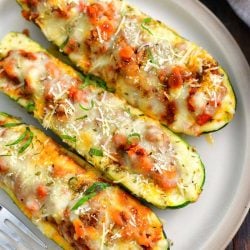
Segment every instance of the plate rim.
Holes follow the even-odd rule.
[[[218,18],[203,4],[198,0],[186,0],[183,7],[183,0],[163,0],[165,1],[169,1],[181,8],[183,11],[188,12],[191,10],[196,13],[202,13],[199,17],[199,21],[201,24],[206,23],[208,30],[213,29],[217,30],[217,37],[215,38],[226,42],[227,46],[235,51],[234,55],[242,67],[245,74],[244,80],[241,85],[246,86],[246,90],[240,92],[242,99],[242,105],[245,116],[246,132],[247,132],[246,139],[246,145],[241,176],[240,180],[227,211],[219,222],[218,222],[216,230],[211,234],[203,244],[202,249],[225,249],[238,230],[247,214],[250,208],[250,187],[249,183],[250,175],[250,168],[246,165],[250,164],[250,116],[247,116],[246,109],[247,105],[250,105],[250,98],[248,101],[246,96],[250,96],[250,89],[246,79],[250,79],[250,67],[243,53],[234,38]],[[2,5],[4,2],[0,2],[0,8]],[[237,86],[241,86],[238,83]],[[219,30],[223,32],[218,32]]]
[[[187,8],[192,10],[195,13],[202,13],[199,17],[200,23],[206,23],[208,30],[219,30],[223,31],[215,34],[217,35],[216,39],[226,42],[227,46],[235,51],[234,55],[236,60],[244,69],[244,81],[240,84],[247,87],[240,93],[242,97],[243,110],[245,115],[246,133],[247,131],[246,140],[245,158],[240,180],[230,205],[218,225],[216,229],[205,242],[203,249],[225,249],[239,229],[245,218],[250,208],[250,184],[249,186],[250,170],[247,164],[250,164],[250,116],[247,116],[245,108],[247,105],[247,101],[250,105],[250,99],[246,99],[250,94],[250,89],[248,84],[247,86],[247,79],[250,79],[250,67],[240,47],[232,35],[216,15],[198,0],[185,0],[185,9],[184,9],[182,0],[169,0],[185,11],[188,12]],[[238,82],[237,86],[240,86]]]

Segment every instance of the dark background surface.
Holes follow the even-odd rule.
[[[221,21],[226,27],[235,39],[243,52],[249,64],[250,64],[250,28],[236,15],[231,7],[226,0],[200,0],[203,4],[209,8]],[[250,212],[237,233],[226,249],[227,250],[250,250]]]

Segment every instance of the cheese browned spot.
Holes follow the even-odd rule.
[[[23,9],[25,18],[33,21],[37,24],[48,39],[60,47],[60,50],[67,54],[74,64],[85,73],[94,74],[104,79],[110,88],[114,89],[118,95],[123,97],[132,105],[138,108],[148,115],[166,125],[174,131],[192,135],[196,135],[221,128],[231,120],[235,111],[235,97],[227,75],[214,58],[207,52],[193,43],[181,37],[175,32],[164,24],[151,18],[122,0],[104,0],[48,1],[44,0],[38,1],[18,0]],[[58,16],[58,11],[65,14]],[[192,109],[189,108],[192,101]]]
[[[110,178],[122,184],[139,196],[159,207],[176,206],[197,200],[202,188],[204,177],[204,171],[203,166],[197,153],[177,136],[157,122],[145,116],[138,110],[131,107],[118,97],[91,82],[90,78],[85,76],[84,83],[78,74],[72,69],[51,56],[33,42],[23,35],[12,33],[0,45],[0,50],[3,56],[0,62],[0,70],[2,70],[2,77],[0,77],[0,90],[17,100],[26,110],[29,103],[33,103],[33,115],[40,120],[45,128],[50,128],[60,136],[62,140],[75,149],[91,163],[106,174]],[[165,114],[170,119],[176,119],[174,113],[176,109],[176,102],[168,104],[168,110]],[[29,79],[29,85],[25,85],[26,80]],[[5,70],[11,67],[11,71]],[[27,47],[32,48],[27,51]]]
[[[169,244],[162,231],[162,225],[154,213],[148,208],[144,206],[116,186],[112,185],[83,160],[79,165],[80,160],[62,148],[40,131],[29,125],[8,126],[7,124],[21,122],[13,117],[0,114],[1,125],[0,130],[0,187],[5,189],[15,198],[18,205],[24,212],[39,228],[43,228],[43,233],[51,238],[65,249],[121,249],[125,246],[134,249],[166,249]],[[34,136],[31,144],[21,153],[20,149],[28,142],[28,137],[20,138],[28,129]],[[54,233],[50,234],[52,229]]]

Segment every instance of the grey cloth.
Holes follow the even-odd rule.
[[[235,11],[240,18],[250,27],[250,0],[227,0],[231,6]]]

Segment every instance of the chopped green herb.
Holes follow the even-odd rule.
[[[61,135],[60,137],[65,140],[67,140],[72,142],[76,142],[77,141],[76,136],[71,136],[64,134],[66,135]]]
[[[152,35],[154,34],[150,31],[150,29],[145,25],[148,24],[150,23],[152,19],[150,18],[145,18],[142,23],[141,26],[142,28],[146,30],[146,31]]]
[[[89,107],[85,107],[81,104],[79,104],[79,105],[81,109],[87,111],[91,110],[94,106],[94,102],[95,101],[91,100],[91,106]]]
[[[152,52],[150,48],[147,48],[146,53],[147,51],[147,57],[148,57],[150,62],[154,64],[156,64],[156,63],[152,54]]]
[[[11,143],[6,144],[5,146],[10,146],[15,145],[23,141],[27,136],[29,132],[27,128],[26,128],[25,132],[21,134],[19,138],[18,139]]]
[[[90,74],[88,74],[84,76],[80,74],[79,75],[79,76],[83,82],[84,83],[80,85],[80,89],[82,89],[90,85],[94,85],[104,89],[105,90],[109,91],[110,92],[114,92],[115,90],[111,88],[108,88],[106,82],[100,78],[94,75]]]
[[[90,85],[91,85],[90,79],[90,75],[86,75],[84,78],[81,74],[81,79],[82,79],[84,83],[80,85],[80,89],[82,89]]]
[[[39,171],[35,173],[36,176],[40,176],[41,175],[41,171]]]
[[[141,139],[141,135],[138,133],[132,133],[128,135],[128,142],[131,143],[133,137],[134,138],[138,138],[140,140]]]
[[[126,107],[125,106],[124,111],[130,115],[131,115],[131,113],[130,108]]]
[[[138,137],[140,140],[141,137],[139,133],[132,133],[128,135],[128,138],[134,137]]]
[[[9,117],[9,114],[8,114],[4,112],[0,112],[0,115],[5,117]]]
[[[26,127],[26,129],[24,133],[20,135],[20,137],[15,141],[11,143],[6,144],[5,146],[10,146],[18,144],[25,140],[25,138],[29,137],[28,138],[27,141],[24,143],[18,151],[19,154],[23,153],[30,145],[32,142],[34,135],[32,131],[31,131],[29,127]]]
[[[103,151],[100,149],[94,148],[90,148],[89,153],[90,156],[103,156]]]
[[[54,184],[54,183],[55,182],[51,181],[47,183],[46,182],[46,186],[50,186]]]
[[[29,133],[29,137],[24,145],[19,149],[18,153],[20,154],[24,152],[31,144],[34,136],[33,132],[31,131],[29,127],[25,128],[27,129]]]
[[[21,125],[24,123],[6,123],[2,125],[0,125],[0,127],[2,127],[9,128]]]
[[[33,102],[29,102],[31,103],[28,103],[26,107],[25,107],[28,112],[33,112],[35,109],[35,103]]]
[[[89,116],[85,115],[80,117],[79,117],[75,119],[76,121],[79,120],[85,119]]]
[[[77,203],[73,206],[71,210],[75,210],[77,209],[81,206],[86,202],[95,196],[100,192],[110,186],[110,184],[101,182],[96,182],[91,186],[83,193],[83,197],[77,201]]]
[[[148,17],[147,19],[146,17],[143,21],[143,23],[147,24],[151,22],[152,20],[152,18]]]

